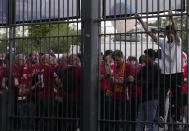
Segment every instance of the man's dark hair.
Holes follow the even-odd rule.
[[[161,59],[161,49],[159,49],[154,51],[156,52],[155,58]]]
[[[115,61],[115,57],[123,57],[123,54],[121,50],[115,50],[112,55],[112,57]]]
[[[106,50],[103,57],[104,60],[106,56],[114,54],[113,53],[113,51],[111,50]]]
[[[150,57],[154,59],[155,59],[156,54],[154,50],[152,49],[147,49],[143,52],[146,54]]]
[[[129,60],[130,62],[134,60],[135,61],[137,61],[137,58],[133,56],[129,56],[128,58],[128,62]]]
[[[139,62],[140,64],[144,63],[145,60],[145,56],[143,55],[142,54],[139,58]]]

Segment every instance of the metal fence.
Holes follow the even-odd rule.
[[[188,80],[188,43],[188,1],[182,0],[90,0],[20,0],[0,0],[0,80],[0,102],[1,106],[0,123],[0,130],[5,131],[14,131],[18,130],[29,131],[129,131],[141,131],[145,130],[154,131],[186,131],[189,129],[188,124]]]

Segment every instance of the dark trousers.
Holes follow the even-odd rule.
[[[19,118],[19,127],[20,131],[33,130],[37,129],[36,128],[35,118],[36,116],[36,105],[33,101],[21,100],[19,102],[18,100],[17,109],[17,110]]]
[[[113,108],[112,106],[113,112],[113,120],[121,121],[119,122],[121,123],[117,122],[119,123],[114,123],[113,127],[113,131],[128,131],[129,129],[129,122],[128,124],[129,120],[130,108],[130,104],[128,100],[118,100],[114,99],[113,102]]]
[[[100,114],[101,118],[100,119],[104,121],[112,120],[113,118],[112,102],[112,96],[110,95],[106,95],[106,91],[101,91],[101,95],[100,99],[101,99],[100,107],[101,111]],[[100,131],[112,131],[112,124],[108,122],[101,122],[100,129]]]
[[[180,106],[181,108],[181,103],[182,87],[184,78],[183,77],[183,73],[178,73],[176,74],[172,74],[166,75],[168,74],[164,75],[162,73],[161,77],[159,93],[159,115],[164,117],[165,115],[164,109],[165,105],[165,99],[169,90],[171,90],[172,94],[173,94],[173,98],[171,100],[171,105],[175,105],[174,106],[175,111],[174,112],[171,108],[173,115],[175,115],[175,120],[180,120],[181,111]]]
[[[57,130],[56,121],[56,112],[57,114],[56,108],[57,110],[56,106],[56,103],[54,99],[50,98],[46,99],[48,98],[38,98],[37,103],[38,103],[37,106],[38,116],[39,120],[37,122],[37,127],[39,131],[53,131]]]
[[[137,115],[138,109],[138,107],[139,101],[137,97],[135,98],[131,98],[129,102],[129,108],[128,106],[129,110],[128,108],[129,113],[128,113],[129,127],[128,126],[129,130],[130,131],[135,131],[136,123],[135,123]]]
[[[68,99],[63,101],[63,117],[66,118],[70,119],[71,120],[67,120],[66,123],[66,128],[67,130],[65,131],[74,131],[78,128],[80,127],[79,119],[80,117],[80,97],[71,97],[73,98],[68,98]]]
[[[56,102],[57,104],[57,112],[56,117],[60,118],[61,119],[57,120],[57,129],[58,127],[57,131],[62,131],[66,130],[66,121],[62,118],[64,118],[63,115],[63,110],[64,112],[63,108],[65,105],[63,103],[63,99],[61,101],[57,100]]]

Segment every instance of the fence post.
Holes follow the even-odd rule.
[[[14,88],[12,88],[12,80],[13,80],[12,76],[13,58],[13,46],[15,43],[15,34],[16,36],[15,32],[16,20],[15,14],[16,16],[16,3],[15,5],[16,1],[14,0],[8,0],[8,19],[9,35],[9,72],[8,89],[8,97],[7,95],[8,101],[8,106],[7,121],[8,129],[6,130],[12,130],[10,129],[14,127],[14,123],[15,119],[11,120],[11,115],[15,115],[16,103],[17,98],[16,95],[17,97],[16,89]]]
[[[99,0],[81,0],[81,8],[82,28],[82,40],[83,48],[82,52],[83,56],[82,67],[82,75],[83,81],[82,79],[81,99],[81,131],[97,131],[98,122],[97,117],[98,119],[98,110],[97,101],[98,96],[97,91],[98,93],[97,82],[97,77],[98,73],[97,69],[98,57],[98,47],[97,49],[98,43],[98,21],[97,21],[99,10],[98,4]]]

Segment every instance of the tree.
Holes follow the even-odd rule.
[[[27,54],[31,52],[33,50],[35,50],[42,53],[46,53],[50,50],[52,50],[56,53],[65,53],[68,51],[69,51],[71,45],[80,45],[80,38],[81,32],[79,29],[78,31],[72,28],[66,24],[46,24],[44,25],[36,25],[28,26],[28,37],[19,39],[17,39],[21,36],[17,36],[16,43],[17,43],[16,48],[17,52],[23,52]]]
[[[43,53],[47,53],[50,49],[54,51],[56,53],[65,53],[69,51],[71,45],[80,45],[81,41],[80,39],[81,35],[81,30],[76,30],[68,25],[69,24],[46,24],[42,25],[33,25],[26,27],[25,26],[23,31],[18,26],[15,30],[15,45],[12,46],[15,50],[17,54],[20,53],[28,54],[33,50],[39,51],[39,52]],[[2,33],[0,37],[0,53],[4,53],[8,52],[9,43],[9,39],[8,34],[10,33]]]
[[[8,42],[8,38],[6,33],[2,33],[1,35],[0,42],[0,53],[6,53],[7,52]]]

